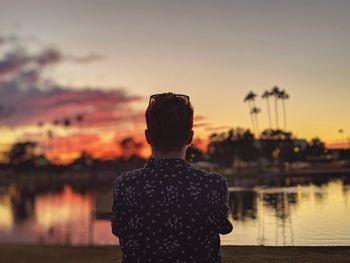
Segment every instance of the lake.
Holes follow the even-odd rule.
[[[255,187],[231,187],[229,200],[230,210],[229,217],[234,227],[233,233],[220,237],[223,245],[261,245],[284,246],[319,245],[323,246],[350,245],[350,184],[348,178],[343,178],[329,178],[313,183],[309,181],[298,180],[298,183],[277,185],[259,185]],[[70,183],[37,189],[33,184],[21,188],[15,183],[0,188],[0,243],[42,243],[46,244],[93,245],[115,244],[119,241],[111,233],[110,222],[103,219],[103,215],[109,212],[111,204],[111,193],[110,184],[96,187],[89,187]]]

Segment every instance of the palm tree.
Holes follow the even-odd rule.
[[[53,153],[54,159],[58,159],[57,158],[56,154],[59,153],[59,149],[61,148],[59,143],[59,139],[58,141],[57,139],[55,143],[55,137],[57,136],[54,136],[53,139]],[[60,126],[61,122],[59,119],[54,119],[56,120],[52,121],[52,125],[55,126],[55,130],[56,128],[56,127]],[[56,133],[56,130],[55,131]]]
[[[64,118],[62,121],[63,124],[66,129],[67,131],[68,129],[71,125],[72,122],[71,121],[69,118]],[[66,138],[66,141],[67,153],[70,153],[71,149],[70,145],[69,134]]]
[[[63,121],[63,123],[65,127],[69,127],[71,124],[71,120],[69,118],[65,118]]]
[[[267,90],[263,93],[262,98],[265,99],[266,99],[267,104],[268,116],[269,124],[269,128],[272,129],[271,113],[270,109],[269,98],[272,94],[273,95],[272,93]]]
[[[49,140],[49,148],[51,151],[53,156],[54,150],[53,152],[54,147],[54,143],[53,138],[54,137],[53,133],[51,129],[47,130],[47,136]]]
[[[252,127],[253,133],[255,133],[254,116],[253,118],[252,112],[252,108],[255,107],[255,97],[257,96],[254,92],[250,91],[245,97],[243,101],[248,103],[249,111],[249,112],[251,116]]]
[[[84,120],[84,114],[82,113],[75,115],[75,121],[77,122],[78,126],[79,129],[82,130],[82,124]],[[78,137],[79,145],[79,150],[81,154],[83,151],[83,139],[81,135],[81,133],[79,133],[79,139]]]
[[[341,136],[340,143],[340,145],[344,143],[344,150],[346,147],[346,142],[344,134],[344,130],[343,129],[339,129],[338,132]]]
[[[283,108],[284,122],[284,129],[286,129],[287,123],[287,119],[286,112],[285,103],[284,101],[289,99],[289,94],[287,94],[285,90],[281,90],[283,91],[280,91],[279,95],[278,95],[279,97],[282,101]]]
[[[44,122],[43,121],[39,121],[37,124],[38,129],[38,133],[37,138],[38,136],[37,140],[42,143],[43,143],[43,139],[44,139],[42,136],[42,131],[44,124]]]
[[[42,134],[41,135],[42,131],[42,127],[44,126],[44,122],[40,121],[37,123],[39,138],[40,138]]]
[[[259,136],[260,133],[259,130],[258,117],[257,116],[261,111],[261,109],[256,107],[253,107],[250,113],[252,114],[250,115],[255,115],[256,125],[257,132],[257,136]]]
[[[275,109],[276,125],[276,129],[279,129],[279,124],[278,111],[278,107],[277,100],[279,99],[279,95],[281,91],[280,90],[277,86],[274,86],[271,91],[271,93],[275,98]]]

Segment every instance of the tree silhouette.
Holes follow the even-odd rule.
[[[306,150],[307,155],[312,156],[320,156],[324,155],[325,150],[325,146],[324,142],[321,141],[320,138],[316,137],[312,139],[310,143],[308,143]]]
[[[192,145],[186,149],[185,159],[190,162],[194,162],[203,161],[203,152],[199,149],[193,145]]]
[[[266,99],[267,105],[268,118],[269,122],[269,128],[272,129],[271,113],[270,108],[269,97],[273,94],[270,91],[266,90],[265,91],[262,96],[263,99]]]
[[[84,121],[84,114],[82,113],[75,115],[75,120],[77,124],[80,129],[79,129],[81,132],[82,128],[82,125]],[[79,135],[77,139],[80,147],[79,148],[80,152],[82,153],[84,152],[84,148],[81,146],[83,146],[83,142],[82,138],[81,133],[79,133]]]
[[[222,167],[228,168],[233,166],[234,156],[235,151],[232,139],[233,132],[231,129],[228,133],[224,133],[220,134],[214,133],[209,136],[208,154],[212,162],[216,163]]]
[[[246,130],[236,129],[237,130],[230,129],[227,133],[217,134],[215,133],[210,136],[210,142],[208,146],[208,153],[210,157],[211,161],[216,163],[223,167],[229,168],[233,166],[235,156],[237,156],[242,160],[246,162],[255,161],[257,160],[259,155],[259,151],[254,145],[254,134],[251,133],[250,130]]]
[[[245,102],[249,103],[248,104],[249,109],[249,113],[251,117],[252,127],[253,132],[255,133],[256,131],[255,125],[254,116],[252,113],[252,109],[255,108],[255,99],[257,96],[258,95],[251,91],[245,96],[244,101]]]
[[[143,144],[140,142],[136,142],[134,138],[130,137],[125,137],[127,138],[123,138],[119,143],[119,145],[122,151],[122,157],[126,160],[130,159],[131,157],[136,156],[138,155],[138,151],[141,149]]]
[[[251,115],[255,116],[256,124],[257,135],[258,137],[260,133],[259,129],[258,116],[257,116],[261,111],[262,110],[256,107],[253,107],[250,113]]]
[[[289,94],[287,94],[285,90],[283,90],[278,94],[280,100],[281,98],[283,108],[284,124],[284,129],[286,129],[287,123],[286,109],[285,106],[285,100],[288,100],[290,98]]]
[[[53,158],[56,158],[55,153],[56,155],[56,148],[60,148],[59,141],[60,140],[56,140],[58,142],[55,142],[55,138],[55,137],[52,138],[53,142],[52,144],[53,146],[53,154],[55,157]],[[61,124],[61,121],[58,119],[56,119],[52,121],[52,125],[56,128],[57,127]],[[56,134],[56,130],[55,132],[52,133]],[[57,144],[59,145],[56,145]]]
[[[346,142],[344,134],[344,130],[343,129],[339,129],[338,132],[340,135],[340,145],[344,143],[343,149],[344,148],[345,150],[346,146]]]
[[[65,118],[63,121],[64,126],[67,127],[71,126],[71,120],[69,118]]]
[[[238,148],[238,154],[241,159],[246,162],[256,161],[257,160],[259,155],[259,151],[254,145],[254,135],[248,130],[247,130],[242,133],[244,134],[238,134],[236,138],[236,140]]]
[[[9,158],[10,163],[16,165],[24,162],[33,160],[35,157],[35,148],[38,144],[36,142],[28,141],[26,142],[21,142],[15,143],[7,153],[7,157]]]
[[[274,96],[275,100],[275,109],[276,125],[276,129],[279,129],[279,125],[278,108],[278,101],[280,94],[281,91],[280,90],[277,86],[274,86],[271,91],[271,94]]]
[[[49,147],[53,152],[54,146],[54,140],[53,142],[54,135],[52,130],[50,129],[48,129],[46,134],[48,139],[49,139],[49,143],[50,143]]]
[[[63,126],[64,126],[67,131],[68,129],[71,125],[72,123],[70,119],[71,118],[65,118],[62,120]],[[69,136],[67,136],[65,141],[66,143],[66,147],[67,153],[70,153],[71,148],[70,143]]]

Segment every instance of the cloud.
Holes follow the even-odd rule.
[[[82,64],[93,62],[100,60],[104,58],[102,55],[96,53],[92,53],[85,55],[81,55],[79,56],[70,54],[66,54],[62,52],[58,49],[54,47],[48,47],[43,49],[38,52],[30,55],[27,51],[28,49],[24,46],[23,46],[21,38],[14,36],[7,37],[5,36],[0,36],[0,45],[7,44],[12,45],[5,53],[1,59],[0,57],[0,80],[4,78],[12,78],[17,77],[17,75],[23,74],[27,72],[35,72],[38,74],[42,72],[47,66],[56,64],[65,61],[69,61],[77,63]]]
[[[195,115],[194,117],[194,121],[197,122],[201,121],[206,120],[206,117],[202,115]]]
[[[194,123],[193,127],[196,128],[204,128],[208,126],[210,124],[208,123]]]
[[[84,56],[65,56],[65,59],[69,61],[69,60],[78,63],[83,63],[81,64],[88,63],[98,61],[104,59],[104,56],[101,55],[96,53],[92,53]]]
[[[21,75],[27,72],[35,72],[38,74],[43,71],[45,67],[49,65],[59,63],[62,59],[62,54],[56,49],[51,48],[41,51],[40,53],[33,55],[29,55],[25,50],[21,49],[16,49],[6,52],[2,59],[0,59],[0,79],[1,81],[4,77],[12,79],[17,78]]]
[[[210,126],[205,128],[206,131],[216,132],[219,131],[228,130],[232,128],[233,127],[226,125],[222,125],[224,126],[213,126],[215,127]]]
[[[18,50],[17,51],[13,51],[7,52],[2,60],[0,60],[0,77],[7,74],[13,73],[17,73],[20,68],[28,62],[29,58],[22,53]]]
[[[20,126],[34,124],[39,122],[52,123],[56,120],[70,119],[72,122],[78,114],[83,114],[85,119],[91,126],[98,126],[115,125],[131,118],[135,120],[135,118],[139,113],[132,110],[131,103],[139,101],[142,97],[130,95],[122,88],[117,88],[110,90],[104,90],[99,87],[78,90],[67,87],[54,86],[43,89],[32,87],[25,89],[21,89],[17,82],[0,83],[0,98],[2,98],[0,104],[0,121],[1,125],[14,126]]]
[[[133,111],[131,104],[142,98],[138,96],[129,95],[124,88],[119,87],[111,88],[107,90],[102,87],[97,86],[86,88],[74,89],[68,86],[63,86],[51,83],[52,81],[42,79],[43,72],[48,66],[57,64],[63,61],[72,61],[78,63],[87,63],[102,59],[102,56],[95,53],[82,56],[67,55],[56,48],[45,48],[34,54],[28,52],[28,50],[20,45],[16,44],[0,57],[0,125],[5,126],[22,126],[34,124],[41,122],[53,122],[57,120],[61,121],[67,119],[72,123],[76,115],[83,115],[85,121],[89,123],[90,127],[104,127],[110,125],[116,125],[131,119],[137,122],[139,113]],[[0,43],[7,41],[5,37],[0,37]]]

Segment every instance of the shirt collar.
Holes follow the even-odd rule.
[[[191,165],[186,160],[179,158],[166,158],[152,157],[148,159],[145,165],[146,168],[166,168],[170,167],[179,168],[185,168]]]

